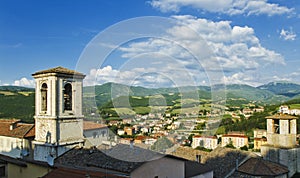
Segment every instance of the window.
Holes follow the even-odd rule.
[[[97,136],[97,132],[93,132],[93,138],[96,138]]]
[[[65,85],[64,90],[64,110],[72,110],[72,85],[68,83],[68,84]]]
[[[43,83],[41,89],[41,111],[47,111],[47,90],[48,88],[46,83]]]
[[[277,120],[274,120],[274,133],[280,134],[279,133],[280,131],[279,126],[280,122],[279,124],[279,119],[275,119]]]
[[[103,138],[106,134],[106,131],[101,131],[102,136]]]

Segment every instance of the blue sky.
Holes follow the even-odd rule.
[[[105,1],[53,0],[49,1],[43,0],[14,1],[2,0],[0,4],[0,85],[17,85],[33,87],[34,83],[31,74],[39,70],[60,66],[79,70],[87,75],[85,85],[100,84],[111,81],[134,85],[139,85],[149,87],[162,87],[184,85],[209,85],[215,82],[246,84],[255,86],[274,81],[289,81],[300,84],[300,42],[299,38],[300,26],[300,3],[296,0],[225,0],[212,1],[208,0],[159,0],[139,1],[133,0],[121,1],[115,0]],[[112,50],[109,56],[90,65],[81,66],[89,62],[83,61],[84,50],[92,46],[93,42],[103,39],[103,35],[96,35],[102,32],[110,32],[112,26],[119,27],[118,33],[127,33],[131,32],[121,29],[122,25],[128,25],[130,21],[140,23],[132,18],[144,18],[145,29],[150,22],[148,16],[152,16],[169,18],[176,23],[171,23],[161,29],[162,35],[146,38],[139,38],[129,40],[120,46],[113,46],[113,36],[110,42],[103,40],[107,44],[98,46],[98,50],[104,46],[109,46]],[[209,59],[203,56],[204,52],[203,43],[211,52],[214,59]],[[195,32],[201,39],[193,36],[191,31]],[[218,70],[214,68],[218,65]],[[135,31],[134,27],[130,27]]]

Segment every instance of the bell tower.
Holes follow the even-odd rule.
[[[300,149],[297,143],[297,121],[298,117],[293,116],[285,114],[277,114],[275,115],[266,117],[267,127],[267,144],[261,146],[261,154],[264,159],[277,163],[287,166],[289,170],[289,176],[287,177],[292,177],[296,172],[300,173]]]
[[[58,67],[41,71],[32,74],[36,82],[35,97],[35,143],[34,158],[35,160],[44,161],[57,157],[75,146],[83,144],[83,128],[82,101],[82,86],[85,75],[78,72],[61,67]]]

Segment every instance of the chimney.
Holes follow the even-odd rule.
[[[133,149],[134,148],[133,144],[134,146],[134,140],[130,140],[130,148]]]
[[[10,124],[10,128],[8,129],[12,130],[16,128],[17,124],[19,121],[18,119],[17,121],[15,121]]]

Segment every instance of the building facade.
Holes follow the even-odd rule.
[[[218,138],[215,136],[205,136],[195,135],[197,136],[193,136],[192,144],[192,148],[197,148],[198,146],[203,147],[209,149],[215,149],[218,145]]]
[[[248,137],[246,135],[240,134],[235,134],[231,133],[233,134],[228,134],[222,135],[222,144],[221,142],[222,147],[224,147],[229,144],[231,144],[236,148],[240,148],[244,146],[247,146],[248,148]]]

